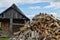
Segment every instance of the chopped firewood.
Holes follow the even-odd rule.
[[[38,33],[42,33],[42,35],[46,36],[44,39],[48,40],[48,38],[47,37],[51,37],[50,40],[55,40],[58,39],[60,37],[56,38],[57,35],[60,35],[60,30],[57,29],[60,28],[60,26],[59,23],[57,22],[57,19],[55,17],[47,14],[40,14],[34,17],[32,21],[33,21],[33,22],[31,22],[32,24],[29,24],[32,25],[31,27],[33,29],[36,29],[32,31],[38,31]],[[33,23],[33,22],[36,22],[36,23]],[[36,27],[35,25],[37,25]],[[37,19],[39,19],[37,20]],[[33,24],[33,25],[32,24]],[[46,38],[47,38],[47,39]]]

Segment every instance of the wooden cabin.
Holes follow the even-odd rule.
[[[29,18],[28,18],[23,14],[21,10],[19,10],[17,6],[14,4],[13,5],[0,14],[0,30],[4,32],[4,33],[7,32],[5,33],[10,33],[11,34],[15,32],[20,31],[20,27],[23,27],[26,22],[29,21]]]

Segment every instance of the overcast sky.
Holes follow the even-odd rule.
[[[18,7],[27,17],[31,18],[35,16],[35,15],[41,13],[39,12],[44,13],[53,14],[56,18],[60,18],[60,0],[0,0],[0,13],[7,9],[8,8],[14,3],[18,6]]]

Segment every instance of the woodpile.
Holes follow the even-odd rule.
[[[24,28],[23,26],[21,30],[23,31],[20,31],[20,33],[17,40],[60,40],[60,27],[59,23],[56,18],[52,15],[45,14],[41,13],[43,14],[39,13],[41,14],[35,16],[32,20],[32,21],[26,23]],[[23,28],[25,30],[22,30]],[[25,27],[26,27],[26,28],[25,29]]]
[[[43,14],[40,13],[40,14],[36,16],[33,18],[31,24],[30,22],[31,28],[33,31],[36,31],[40,34],[45,36],[43,37],[42,40],[60,40],[60,26],[57,20],[53,15]],[[41,37],[40,35],[39,40],[42,38]]]

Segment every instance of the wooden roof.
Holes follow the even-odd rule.
[[[13,5],[4,11],[0,14],[0,18],[3,17],[3,14],[11,9],[12,9],[17,12],[22,16],[27,19],[30,20],[29,18],[25,16],[21,10],[14,4]]]

